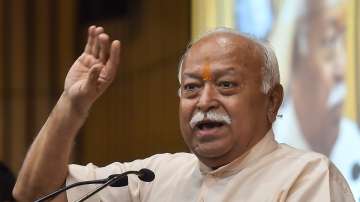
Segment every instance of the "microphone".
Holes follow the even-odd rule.
[[[129,171],[119,174],[113,174],[106,178],[97,180],[84,181],[75,183],[72,184],[61,188],[51,193],[36,200],[34,201],[37,202],[41,202],[55,197],[61,193],[65,191],[73,188],[78,186],[92,184],[103,184],[95,190],[87,195],[79,201],[83,201],[90,197],[107,186],[116,187],[120,187],[127,186],[128,184],[128,176],[129,174],[133,174],[137,175],[139,179],[145,182],[150,182],[154,180],[155,176],[154,172],[149,169],[144,168],[138,171]]]
[[[107,179],[109,180],[117,176],[121,175],[136,174],[140,180],[144,181],[145,182],[150,182],[154,180],[155,176],[154,172],[148,169],[144,168],[138,171],[129,171],[122,174],[116,174],[110,175]],[[126,177],[122,178],[120,178],[116,181],[110,184],[111,187],[120,187],[128,185],[128,178]]]
[[[148,169],[144,168],[140,170],[139,171],[138,178],[143,181],[146,182],[150,182],[154,180],[155,176],[154,172]]]
[[[107,185],[113,186],[113,184],[117,182],[118,178],[121,178],[121,175],[126,174],[136,174],[140,180],[147,182],[150,182],[154,180],[155,176],[154,172],[149,169],[144,168],[138,171],[129,171],[119,175],[120,176],[116,176],[109,181],[99,187],[93,191],[87,194],[76,202],[82,202],[89,198],[106,187]]]

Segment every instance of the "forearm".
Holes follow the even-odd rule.
[[[63,94],[54,108],[48,119],[34,141],[26,157],[20,172],[13,192],[18,201],[29,201],[54,190],[64,184],[68,170],[67,166],[69,162],[70,155],[74,140],[79,129],[83,124],[86,118],[87,114],[82,112],[76,108],[68,98]]]
[[[116,40],[110,43],[109,36],[105,33],[103,27],[90,26],[88,32],[88,40],[83,53],[74,63],[71,67],[66,77],[64,85],[64,92],[43,127],[38,134],[27,155],[19,174],[13,193],[15,197],[19,201],[32,201],[38,197],[56,189],[64,183],[68,172],[68,166],[72,146],[77,132],[84,122],[90,107],[95,101],[107,88],[114,79],[119,62],[120,50],[120,42]]]

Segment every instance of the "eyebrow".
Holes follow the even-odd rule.
[[[198,74],[189,72],[190,73],[183,73],[182,78],[191,78],[198,79],[202,80],[202,76]]]

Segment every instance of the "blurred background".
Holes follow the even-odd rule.
[[[285,100],[280,112],[283,118],[278,118],[274,127],[278,140],[303,149],[320,152],[328,156],[339,168],[350,184],[357,200],[360,201],[360,61],[359,57],[360,35],[360,3],[356,0],[189,0],[176,1],[156,0],[77,0],[35,0],[31,1],[17,0],[0,0],[0,159],[16,174],[33,139],[45,121],[62,92],[64,79],[69,68],[83,50],[88,25],[102,25],[112,38],[122,40],[122,57],[120,70],[112,86],[95,104],[87,122],[81,130],[74,147],[73,161],[82,164],[92,162],[101,166],[113,161],[128,161],[157,153],[187,151],[178,127],[177,64],[188,43],[214,27],[221,26],[232,27],[272,43],[279,60],[282,83],[285,89]]]
[[[88,120],[82,129],[74,147],[73,160],[79,163],[94,162],[100,166],[112,161],[126,161],[145,157],[155,153],[183,151],[187,150],[178,130],[177,63],[190,38],[191,20],[191,1],[172,2],[164,0],[106,0],[102,1],[92,0],[56,0],[52,1],[44,0],[27,1],[19,0],[0,0],[0,79],[0,160],[5,162],[14,172],[18,172],[27,150],[49,114],[62,92],[64,79],[69,68],[82,51],[85,44],[88,25],[102,25],[112,38],[121,40],[123,50],[120,70],[114,83],[102,97],[95,103]]]

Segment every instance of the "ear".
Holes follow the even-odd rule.
[[[267,114],[267,118],[269,123],[272,124],[276,119],[277,114],[280,107],[282,103],[283,99],[283,88],[281,84],[276,84],[270,91],[268,94],[269,98],[269,102]]]

